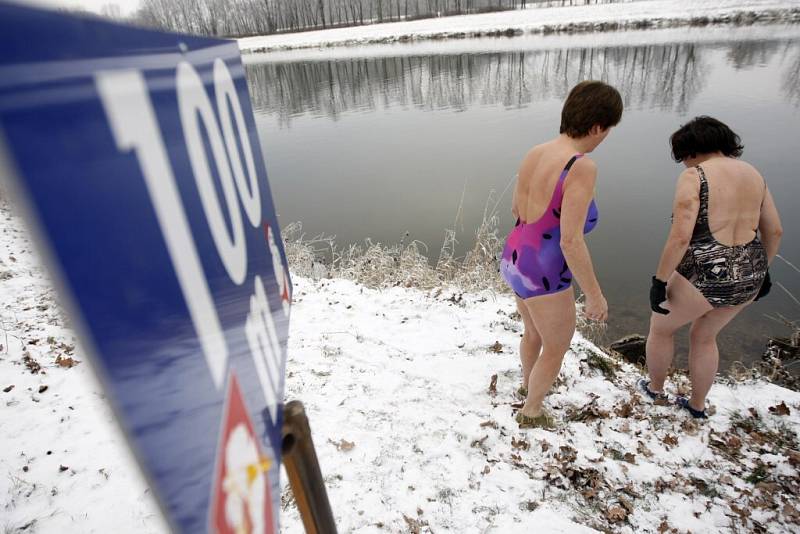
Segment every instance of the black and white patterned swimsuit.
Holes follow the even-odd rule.
[[[676,270],[680,274],[689,280],[705,297],[713,307],[735,306],[747,302],[757,294],[763,282],[768,266],[768,261],[765,249],[757,236],[751,241],[742,245],[728,246],[718,242],[713,236],[709,226],[708,215],[708,203],[709,193],[708,184],[703,170],[698,164],[696,168],[700,177],[700,206],[691,241],[687,251]]]

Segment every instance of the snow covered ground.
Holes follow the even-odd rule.
[[[756,20],[778,22],[785,19],[800,20],[800,2],[792,0],[641,0],[614,4],[609,4],[536,8],[481,14],[446,17],[305,32],[242,38],[238,42],[242,52],[254,52],[326,46],[357,45],[428,39],[437,39],[492,35],[621,29],[644,27],[655,28],[713,21],[729,21],[752,22]]]
[[[558,431],[519,430],[513,420],[519,375],[516,351],[521,328],[510,297],[491,293],[463,294],[452,288],[424,292],[411,288],[369,289],[344,280],[313,280],[296,277],[286,382],[286,398],[304,400],[340,532],[588,532],[599,529],[627,532],[797,531],[800,526],[797,497],[800,492],[800,394],[762,382],[714,386],[710,398],[715,416],[700,426],[673,407],[642,404],[633,389],[639,371],[605,355],[577,334],[556,388],[546,402],[561,421]],[[166,532],[152,495],[135,468],[98,385],[59,312],[56,299],[19,218],[0,201],[0,441],[0,529],[4,532]],[[283,490],[282,532],[303,531],[288,488]],[[686,388],[685,378],[675,377],[673,392]]]

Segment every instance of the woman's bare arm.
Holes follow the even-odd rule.
[[[512,205],[511,210],[514,218],[519,218],[518,198],[519,176],[518,176],[513,190],[512,201]]]
[[[696,170],[692,168],[683,172],[678,179],[673,206],[673,220],[668,237],[663,249],[656,273],[656,278],[662,281],[667,281],[682,259],[690,243],[699,211],[699,178]]]
[[[571,169],[568,177],[565,181],[560,220],[561,234],[560,244],[563,254],[574,277],[587,297],[598,297],[603,295],[594,272],[590,255],[584,239],[584,228],[587,216],[588,208],[593,196],[597,173],[596,163],[587,158],[582,158],[575,163]]]
[[[770,265],[777,253],[783,232],[781,222],[772,196],[767,187],[761,213],[759,223],[759,231],[761,240],[766,250]]]

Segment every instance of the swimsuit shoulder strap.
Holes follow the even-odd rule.
[[[581,153],[579,153],[572,156],[572,157],[567,163],[564,168],[562,172],[562,177],[566,177],[567,174],[571,168],[577,160],[578,159],[584,155]]]
[[[700,165],[696,165],[695,168],[699,174],[700,184],[700,193],[699,197],[700,203],[697,220],[706,224],[708,223],[708,204],[709,192],[707,180],[704,171]]]

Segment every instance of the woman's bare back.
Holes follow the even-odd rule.
[[[517,214],[523,222],[530,223],[539,219],[544,213],[552,197],[561,173],[566,165],[575,153],[573,149],[555,141],[551,141],[537,146],[530,150],[523,160],[519,170],[515,193]]]
[[[709,215],[709,227],[715,239],[723,245],[731,246],[746,244],[754,239],[759,226],[761,208],[765,193],[764,179],[753,166],[743,161],[724,157],[708,159],[702,165],[708,183],[709,193],[708,209]]]

